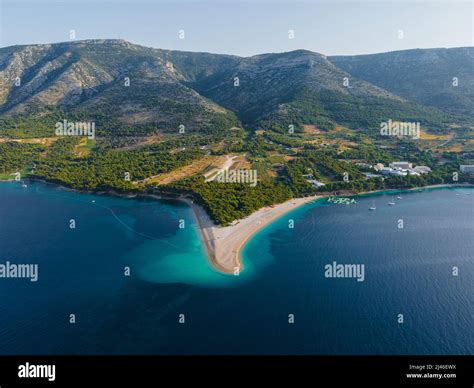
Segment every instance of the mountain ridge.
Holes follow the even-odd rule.
[[[461,47],[459,48],[417,49],[389,52],[389,53],[352,56],[334,56],[329,59],[334,63],[357,77],[391,91],[396,94],[424,105],[433,107],[453,113],[471,115],[474,110],[474,47]]]
[[[178,50],[148,46],[132,42],[122,38],[92,38],[88,39],[82,39],[69,41],[65,41],[45,43],[20,44],[0,47],[0,50],[30,46],[47,46],[90,43],[111,43],[135,46],[149,49],[173,52],[195,54],[207,54],[221,56],[241,58],[250,58],[255,56],[277,54],[282,54],[301,51],[302,52],[316,53],[328,57],[341,57],[381,55],[391,53],[415,51],[446,50],[469,49],[473,49],[474,46],[437,47],[403,49],[360,54],[343,54],[331,55],[303,48],[299,48],[287,51],[271,52],[267,52],[249,55],[247,56],[225,53],[220,53],[208,51],[200,51]]]
[[[19,118],[15,125],[26,126],[32,120],[44,123],[45,128],[52,124],[46,119],[64,115],[80,118],[94,114],[102,134],[176,132],[179,125],[185,125],[190,132],[224,135],[230,127],[243,126],[249,129],[262,128],[284,133],[291,124],[299,131],[305,125],[316,125],[324,130],[340,124],[355,128],[376,126],[381,121],[392,119],[419,121],[436,128],[457,120],[457,116],[470,117],[469,107],[474,105],[474,94],[449,95],[450,101],[460,98],[459,109],[452,109],[436,102],[441,93],[425,96],[414,93],[415,98],[402,88],[379,79],[363,71],[367,57],[373,58],[414,55],[427,56],[427,50],[435,52],[445,49],[417,49],[359,56],[329,56],[303,49],[279,53],[267,53],[245,57],[223,54],[168,50],[137,45],[121,39],[90,39],[49,44],[20,45],[0,48],[0,74],[5,81],[0,88],[0,118],[4,116],[3,127],[11,125],[11,117]],[[453,49],[458,53],[474,51],[474,48]]]

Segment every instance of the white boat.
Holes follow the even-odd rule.
[[[374,201],[372,201],[372,205],[369,209],[369,210],[374,211],[376,210],[376,207]]]
[[[22,184],[21,187],[23,188],[27,188],[27,186],[22,180]]]
[[[398,197],[397,195],[397,199],[399,199],[399,200],[403,198],[399,195]]]
[[[388,203],[389,206],[394,206],[395,204],[394,199],[393,201],[393,196],[391,202]]]

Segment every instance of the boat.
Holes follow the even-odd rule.
[[[27,185],[22,181],[21,187],[23,188],[27,188]]]
[[[397,195],[397,199],[401,200],[402,198],[400,194],[398,197]]]
[[[369,209],[369,210],[374,211],[376,210],[376,207],[374,201],[372,201],[372,205]]]
[[[388,203],[389,206],[394,206],[395,204],[394,199],[393,201],[393,196],[391,202]]]

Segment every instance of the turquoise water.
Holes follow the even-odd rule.
[[[28,189],[11,182],[0,184],[0,262],[38,263],[40,279],[35,284],[25,279],[0,279],[0,354],[472,354],[474,350],[474,254],[474,189],[463,188],[404,193],[394,206],[387,206],[392,194],[360,198],[355,206],[334,205],[321,200],[294,210],[263,229],[250,240],[243,250],[244,270],[239,276],[219,274],[207,262],[191,209],[181,202],[123,198],[79,193],[37,182],[28,182]],[[365,280],[325,278],[324,265],[332,262],[365,264]],[[69,229],[69,219],[76,219],[76,229]],[[375,212],[367,211],[373,200],[378,208]],[[71,313],[76,315],[76,324],[68,323]],[[294,219],[295,229],[288,229],[289,218]],[[397,323],[398,314],[404,314],[404,323]],[[458,277],[452,274],[453,265],[459,268]],[[288,324],[289,313],[294,315],[294,324]],[[130,267],[130,276],[124,276],[124,267]],[[185,324],[179,322],[180,314],[184,314]],[[184,220],[184,229],[179,228],[179,220]],[[405,228],[397,228],[401,218]]]

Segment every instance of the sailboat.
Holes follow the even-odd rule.
[[[374,201],[372,201],[372,205],[369,209],[369,210],[374,211],[376,210],[376,207]]]
[[[399,195],[398,194],[397,199],[401,200],[403,198],[401,197],[403,196]]]
[[[21,186],[23,188],[27,188],[27,186],[24,182],[23,180]]]
[[[394,206],[395,204],[393,197],[392,195],[392,199],[391,202],[388,203],[389,206]]]

